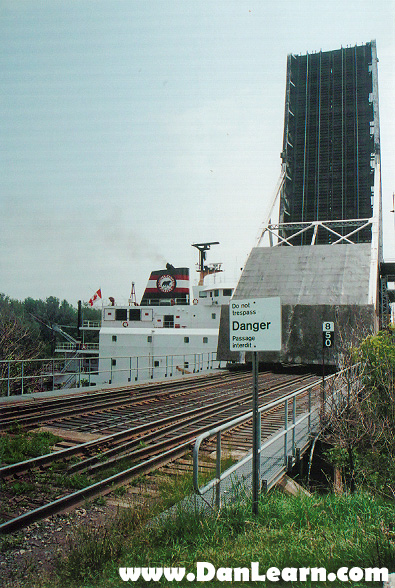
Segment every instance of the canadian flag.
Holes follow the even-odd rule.
[[[101,288],[99,288],[89,301],[90,306],[93,306],[94,302],[99,298],[101,299],[102,297],[101,292]]]

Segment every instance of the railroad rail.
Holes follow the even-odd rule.
[[[96,481],[92,478],[86,487],[70,494],[66,494],[21,514],[15,508],[11,519],[0,525],[0,532],[7,533],[22,528],[36,520],[78,505],[87,500],[110,492],[141,474],[154,470],[186,453],[199,434],[213,427],[224,423],[251,410],[251,397],[247,379],[234,381],[234,386],[242,388],[238,391],[231,388],[224,397],[223,384],[217,383],[218,391],[217,400],[213,399],[213,394],[210,390],[211,403],[204,402],[203,394],[198,400],[198,405],[180,410],[176,413],[146,422],[91,442],[86,443],[50,454],[1,468],[0,473],[4,478],[10,480],[14,477],[22,481],[26,477],[46,476],[45,468],[52,467],[54,462],[63,463],[68,477],[77,473],[85,472],[91,476],[100,476],[103,469],[122,465],[122,471]],[[318,377],[309,375],[294,377],[269,374],[261,374],[260,389],[260,400],[262,404],[270,402],[308,383],[319,382]],[[153,409],[150,404],[145,407],[147,420]],[[176,393],[172,399],[173,405],[179,402],[179,397]],[[69,459],[77,457],[80,460],[72,464]],[[245,442],[246,431],[240,432]],[[35,505],[40,498],[34,497]],[[58,494],[65,491],[57,488]],[[169,398],[166,403],[169,409]]]
[[[195,390],[201,389],[219,382],[233,382],[246,379],[248,375],[244,374],[230,377],[226,372],[217,375],[188,378],[180,382],[172,381],[136,386],[127,386],[114,389],[106,389],[95,392],[88,392],[63,396],[54,396],[47,399],[32,399],[27,400],[25,396],[13,403],[1,403],[1,410],[0,425],[2,429],[8,429],[17,423],[21,427],[26,427],[53,420],[57,418],[79,414],[83,414],[91,410],[99,410],[122,405],[152,401],[167,396],[172,393],[179,395]]]

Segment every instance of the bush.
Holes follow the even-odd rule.
[[[342,469],[346,482],[352,490],[357,486],[368,488],[385,496],[395,498],[395,391],[394,384],[395,362],[395,333],[393,329],[366,338],[358,349],[352,352],[352,360],[361,362],[363,387],[360,394],[351,398],[347,409],[331,420],[327,439],[333,447],[327,454],[331,462]]]

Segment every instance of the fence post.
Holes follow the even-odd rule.
[[[7,387],[7,396],[10,396],[10,361],[8,361],[8,368]]]
[[[24,392],[24,362],[22,359],[21,364],[21,393],[23,396]]]
[[[217,479],[216,492],[216,506],[218,510],[221,508],[221,489],[220,485],[221,485],[220,479],[221,473],[221,432],[218,432],[217,435],[216,459],[216,475]]]
[[[258,353],[254,350],[252,360],[252,366],[253,384],[252,397],[253,413],[252,434],[253,438],[252,443],[252,511],[254,515],[258,515],[258,506],[260,483],[260,446],[259,437],[260,429],[259,422],[260,418],[259,409],[259,364]]]
[[[287,435],[288,427],[288,400],[285,400],[284,407],[284,427],[285,431],[284,438],[284,463],[286,467],[287,465],[287,458],[288,438],[288,433]]]
[[[295,433],[296,413],[296,398],[294,395],[293,400],[293,419],[292,442],[292,456],[295,456]]]

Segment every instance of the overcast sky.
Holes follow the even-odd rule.
[[[378,40],[385,257],[395,258],[394,215],[390,213],[395,186],[394,117],[395,75],[395,0],[274,0],[0,0],[0,155],[1,220],[0,225],[0,291],[14,298],[57,296],[74,304],[80,299],[87,301],[100,286],[104,295],[127,300],[133,280],[140,298],[151,270],[163,268],[165,263],[193,268],[198,256],[190,244],[201,241],[221,241],[209,254],[208,261],[222,261],[229,280],[236,280],[257,235],[280,175],[287,54],[333,49]]]

